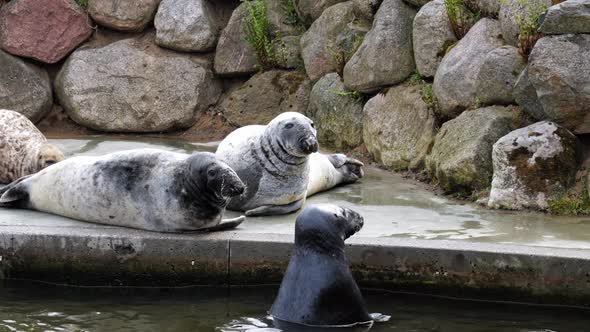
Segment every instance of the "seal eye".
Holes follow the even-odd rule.
[[[293,123],[289,123],[285,125],[286,130],[287,129],[290,129],[294,127],[294,124]]]
[[[217,170],[215,169],[210,169],[208,172],[208,176],[211,177],[215,177],[217,174]]]
[[[312,121],[311,123],[311,127],[314,128],[315,128],[315,125]]]

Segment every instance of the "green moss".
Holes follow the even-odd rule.
[[[568,193],[558,198],[554,199],[550,199],[548,202],[548,211],[553,214],[562,215],[585,215],[590,214],[590,197],[586,189],[581,193],[576,194],[574,193]]]
[[[354,54],[363,42],[364,38],[364,33],[357,32],[353,32],[349,37],[344,39],[340,44],[332,47],[328,46],[327,50],[331,57],[331,61],[340,77],[343,77],[344,68],[346,64]]]

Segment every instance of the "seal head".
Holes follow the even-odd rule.
[[[276,117],[268,124],[264,135],[270,142],[275,143],[270,145],[279,147],[282,151],[278,151],[294,157],[303,158],[314,152],[318,151],[319,145],[316,137],[317,133],[312,120],[299,113],[293,112],[285,112]]]
[[[51,144],[47,143],[41,146],[38,153],[37,164],[37,169],[38,171],[44,168],[52,165],[63,160],[65,158],[62,152],[58,148]]]
[[[321,327],[350,326],[371,323],[371,319],[359,289],[351,274],[344,252],[344,241],[362,228],[364,219],[354,210],[327,204],[308,207],[297,218],[295,228],[295,249],[277,296],[270,312],[277,326],[293,324]]]

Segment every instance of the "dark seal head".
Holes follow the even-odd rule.
[[[363,218],[354,210],[326,204],[307,207],[297,218],[295,228],[295,248],[285,275],[282,281],[278,295],[270,311],[276,326],[282,328],[298,324],[310,327],[321,327],[350,326],[371,323],[372,319],[368,312],[360,291],[350,272],[344,251],[345,246],[344,241],[362,228]]]
[[[296,112],[285,112],[274,118],[267,126],[264,136],[271,141],[271,146],[281,149],[281,151],[274,151],[280,153],[285,153],[291,156],[296,157],[303,158],[314,152],[318,151],[319,145],[316,137],[317,133],[312,120],[301,114]]]
[[[224,210],[227,205],[229,198],[240,195],[245,191],[245,186],[234,170],[225,163],[216,158],[213,153],[205,152],[198,152],[191,155],[188,159],[188,173],[178,174],[177,187],[177,191],[180,195],[184,207],[194,212],[194,217],[200,219],[205,219],[217,216]]]

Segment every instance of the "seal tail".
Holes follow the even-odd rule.
[[[7,208],[17,208],[23,206],[24,201],[28,200],[28,192],[24,190],[20,184],[32,175],[28,175],[18,179],[4,187],[0,189],[0,207]]]

